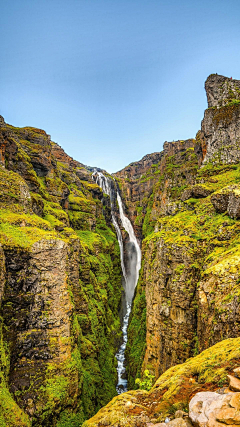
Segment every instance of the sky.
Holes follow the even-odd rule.
[[[0,113],[8,123],[18,127],[31,126],[43,129],[75,159],[87,165],[97,166],[112,173],[122,169],[130,163],[141,159],[146,154],[162,150],[164,141],[192,138],[200,128],[204,110],[207,106],[204,83],[209,74],[216,73],[240,80],[240,0],[70,0],[0,0],[0,28],[1,50],[0,73]]]

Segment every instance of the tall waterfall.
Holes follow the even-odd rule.
[[[115,228],[120,249],[121,264],[125,285],[125,293],[126,299],[125,314],[123,320],[122,333],[123,331],[123,342],[116,355],[116,358],[118,362],[117,370],[118,374],[118,383],[116,389],[118,394],[127,391],[127,379],[123,377],[126,375],[125,368],[125,352],[127,341],[127,331],[131,310],[131,306],[135,288],[137,284],[139,276],[139,272],[141,265],[141,250],[136,237],[131,223],[124,213],[123,204],[118,190],[114,191],[111,185],[111,179],[105,176],[100,172],[94,172],[93,175],[97,184],[102,188],[103,192],[110,196],[112,221]],[[125,266],[123,241],[121,232],[114,213],[114,194],[116,192],[121,222],[123,227],[129,235],[129,243],[127,244],[128,266]]]

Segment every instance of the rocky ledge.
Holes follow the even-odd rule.
[[[240,369],[240,338],[225,340],[206,350],[197,356],[188,360],[183,364],[172,367],[162,374],[149,392],[142,390],[130,391],[115,398],[105,407],[100,410],[94,417],[84,423],[83,427],[98,427],[103,426],[116,427],[189,427],[193,425],[200,427],[223,427],[227,424],[232,425],[240,424],[240,381],[238,377]]]

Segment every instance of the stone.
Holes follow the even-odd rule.
[[[239,410],[240,410],[240,393],[237,392],[233,394],[229,404],[230,404],[230,406]]]
[[[235,99],[239,99],[240,81],[220,75],[216,74],[211,74],[207,79],[205,83],[205,87],[207,98],[209,108],[220,106],[227,102],[229,98],[229,94],[230,90],[232,91]]]
[[[167,427],[167,424],[165,423],[146,423],[146,426],[149,427]]]
[[[229,201],[230,193],[228,190],[222,191],[224,190],[217,192],[215,192],[211,197],[211,202],[215,209],[217,213],[223,213],[227,211]]]
[[[175,413],[175,418],[183,418],[188,417],[188,413],[181,410],[177,410]]]
[[[181,201],[185,201],[191,198],[192,196],[192,190],[191,188],[189,189],[185,189],[182,194],[181,199]]]
[[[240,218],[240,189],[238,186],[234,186],[232,189],[232,190],[229,197],[228,210],[227,208],[228,213],[231,218]]]
[[[194,186],[193,186],[190,188],[183,191],[181,198],[182,201],[185,201],[191,198],[204,198],[209,196],[212,192],[213,191],[203,185],[198,184]]]
[[[203,185],[202,185],[199,184],[192,187],[192,197],[195,198],[204,198],[209,196],[212,192],[212,190]]]
[[[240,424],[240,412],[238,411],[234,408],[227,408],[218,412],[217,417],[216,416],[217,421],[221,422],[228,425],[236,424]]]
[[[239,162],[240,158],[240,151],[239,147],[240,135],[240,102],[235,102],[240,100],[239,92],[240,82],[239,80],[234,80],[223,76],[219,76],[214,74],[215,75],[210,75],[206,81],[205,86],[208,102],[208,108],[204,114],[204,118],[202,121],[201,131],[202,138],[206,145],[206,154],[202,164],[213,163],[230,164]]]
[[[233,370],[233,371],[237,377],[240,376],[240,367],[238,367]]]
[[[231,398],[231,395],[221,395],[215,392],[199,392],[192,398],[189,404],[189,416],[194,425],[201,427],[218,427],[221,425],[217,419],[218,413],[224,409],[229,408],[228,404]]]
[[[240,392],[240,380],[237,378],[231,375],[228,375],[229,385],[230,390],[231,390],[235,391]]]
[[[176,419],[170,421],[167,425],[167,426],[176,427],[192,427],[192,424],[189,418],[184,419],[181,417],[177,418],[174,418]],[[166,427],[166,424],[165,425]]]
[[[0,115],[0,127],[2,127],[6,126],[6,124],[4,120],[3,116]]]

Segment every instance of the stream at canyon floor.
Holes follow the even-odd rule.
[[[127,391],[127,383],[125,365],[125,352],[127,341],[127,333],[129,318],[131,311],[132,300],[134,295],[135,288],[137,284],[141,265],[141,250],[134,232],[134,230],[130,221],[124,213],[123,203],[119,192],[111,178],[107,177],[100,172],[93,172],[93,178],[102,189],[104,193],[110,197],[112,222],[115,228],[120,249],[121,264],[124,281],[125,295],[125,305],[123,308],[124,315],[122,328],[123,336],[123,342],[116,354],[116,358],[118,363],[117,369],[118,375],[118,381],[116,389],[118,394]],[[128,234],[129,238],[129,242],[127,244],[127,267],[124,255],[124,249],[123,240],[120,228],[118,224],[114,210],[115,203],[113,199],[117,200],[121,222],[122,226]]]

